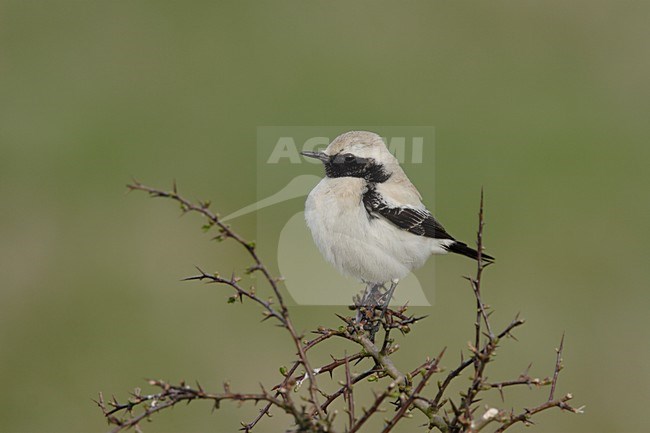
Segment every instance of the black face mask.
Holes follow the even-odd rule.
[[[350,177],[363,178],[369,182],[374,183],[383,183],[392,175],[384,170],[383,165],[377,164],[375,160],[371,158],[362,158],[349,153],[345,154],[340,153],[329,157],[329,160],[324,162],[326,175],[331,178],[346,177]]]

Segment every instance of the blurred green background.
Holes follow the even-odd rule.
[[[259,321],[259,311],[251,305],[226,305],[228,291],[178,280],[193,273],[193,264],[225,273],[242,270],[249,262],[233,245],[210,243],[197,217],[179,218],[176,205],[124,192],[131,175],[153,186],[170,187],[173,178],[190,198],[210,199],[224,215],[252,202],[256,195],[256,130],[259,125],[433,125],[436,129],[436,165],[413,167],[409,174],[426,198],[435,196],[436,214],[457,237],[471,240],[475,230],[479,188],[486,188],[486,243],[499,262],[486,273],[485,296],[495,309],[494,322],[501,327],[520,311],[528,323],[500,351],[488,377],[496,380],[518,375],[533,360],[532,374],[544,376],[552,371],[555,346],[566,329],[565,365],[558,392],[574,392],[576,405],[587,405],[584,416],[548,412],[538,418],[537,432],[643,432],[649,424],[650,374],[648,270],[649,215],[650,5],[647,1],[443,2],[329,1],[213,2],[127,1],[0,1],[0,375],[0,432],[101,432],[108,429],[93,401],[99,391],[123,397],[147,378],[200,380],[205,387],[216,388],[227,378],[236,390],[255,390],[260,380],[269,387],[278,381],[278,366],[289,363],[290,344],[279,329]],[[436,257],[436,305],[426,311],[430,316],[402,342],[397,361],[414,365],[448,345],[446,366],[453,366],[472,335],[472,293],[460,276],[473,271],[471,262],[462,258]],[[229,405],[211,415],[209,405],[197,403],[160,416],[144,427],[147,432],[233,432],[257,410]],[[337,308],[296,307],[294,313],[298,328],[308,330],[320,324],[335,325]],[[548,391],[508,392],[508,403],[518,407],[543,401]],[[279,414],[258,428],[260,432],[283,431],[286,419]],[[244,217],[235,224],[245,236],[255,237],[255,217]],[[413,431],[422,421],[416,417],[397,431]],[[333,347],[337,356],[350,346]]]

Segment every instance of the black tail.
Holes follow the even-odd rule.
[[[469,247],[464,243],[457,241],[446,247],[448,251],[466,256],[475,260],[478,260],[478,253],[476,250]],[[494,262],[495,258],[482,252],[481,256],[483,261],[490,263]]]

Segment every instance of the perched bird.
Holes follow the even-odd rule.
[[[360,279],[373,291],[390,282],[384,301],[384,312],[398,282],[413,270],[422,266],[431,254],[457,253],[478,260],[478,252],[451,236],[426,208],[418,191],[408,178],[379,135],[365,131],[349,131],[335,138],[323,152],[301,152],[304,156],[318,159],[324,163],[326,176],[308,195],[305,210],[306,223],[320,252],[340,273]],[[491,262],[495,258],[482,253],[482,261]]]

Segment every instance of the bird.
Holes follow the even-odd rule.
[[[479,261],[479,252],[449,234],[423,204],[421,195],[402,169],[397,159],[388,149],[382,137],[370,131],[349,131],[338,136],[322,151],[302,151],[303,156],[320,160],[325,167],[325,177],[310,191],[305,204],[305,220],[314,241],[322,256],[343,275],[353,277],[367,284],[361,305],[371,304],[379,288],[387,290],[382,298],[384,314],[398,282],[412,271],[423,266],[432,254],[456,253]],[[495,260],[492,256],[482,253],[480,259],[489,264]]]

